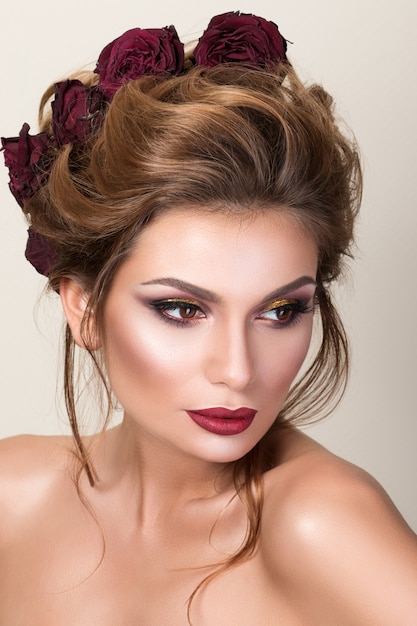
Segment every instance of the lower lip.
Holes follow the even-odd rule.
[[[229,417],[221,416],[217,410],[217,416],[210,415],[206,413],[201,413],[193,411],[187,411],[187,413],[192,420],[199,426],[205,430],[212,433],[225,436],[239,434],[245,431],[251,424],[256,414],[256,411],[248,411],[247,414],[234,417],[232,411]]]

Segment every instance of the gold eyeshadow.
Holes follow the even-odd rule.
[[[168,303],[172,303],[181,305],[182,304],[188,304],[199,308],[199,305],[197,301],[185,298],[179,298],[181,297],[177,298],[169,298],[160,300],[159,302],[163,304]]]
[[[263,313],[271,310],[279,308],[285,306],[294,305],[298,304],[299,301],[295,299],[278,299],[273,301],[264,307],[262,310]]]

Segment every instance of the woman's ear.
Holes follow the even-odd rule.
[[[82,324],[88,304],[88,294],[79,283],[72,279],[66,278],[61,280],[60,284],[59,293],[67,322],[71,330],[75,343],[82,348],[87,348],[86,344],[81,333]],[[92,350],[97,350],[101,345],[94,327],[94,316],[91,316],[88,331],[89,341],[88,348]]]

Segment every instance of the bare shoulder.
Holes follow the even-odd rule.
[[[381,486],[366,472],[336,456],[300,433],[290,431],[282,435],[282,463],[266,476],[263,533],[261,541],[266,565],[271,576],[285,583],[294,594],[300,593],[298,600],[320,624],[410,624],[417,623],[417,539]]]
[[[67,456],[72,445],[70,437],[58,436],[20,435],[0,440],[0,470],[2,477],[6,478],[9,474],[14,481],[24,479],[26,475],[33,476],[33,472],[39,472],[56,469],[61,466]]]
[[[14,531],[17,522],[27,518],[50,497],[51,492],[59,490],[63,482],[67,479],[70,460],[70,438],[56,436],[52,437],[24,435],[0,440],[0,537],[3,543],[7,538],[9,533]]]
[[[387,494],[378,482],[366,471],[333,454],[325,448],[299,431],[287,429],[279,435],[279,462],[275,468],[266,475],[266,485],[267,501],[273,507],[279,505],[279,510],[284,502],[295,514],[300,509],[305,512],[307,505],[311,514],[316,506],[319,511],[334,507],[336,513],[350,518],[349,511],[354,519],[356,514],[373,516],[374,512],[384,512],[405,528],[406,524]]]

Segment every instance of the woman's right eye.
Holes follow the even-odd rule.
[[[205,317],[205,315],[196,302],[185,300],[163,300],[151,303],[152,307],[167,321],[182,325],[189,324],[197,320]]]

